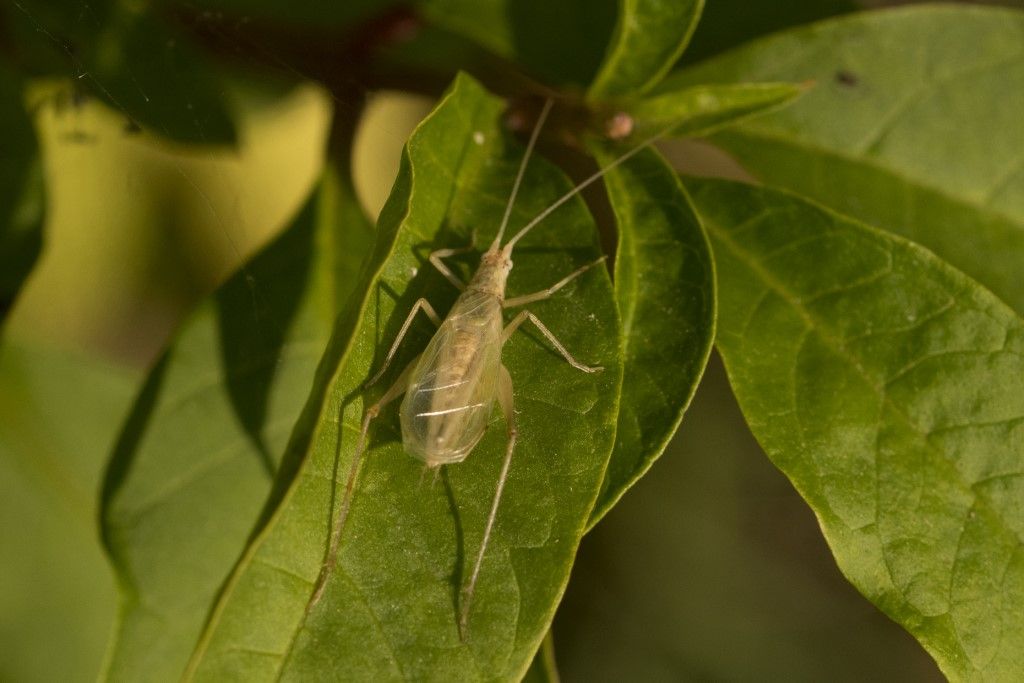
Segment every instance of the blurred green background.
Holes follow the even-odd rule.
[[[358,80],[345,80],[345,87],[265,82],[251,72],[222,76],[222,93],[237,130],[237,144],[177,144],[133,129],[123,112],[77,93],[66,81],[35,80],[28,92],[46,180],[47,208],[42,255],[4,323],[0,368],[0,681],[90,681],[99,669],[117,604],[115,587],[98,542],[94,507],[104,464],[143,374],[188,311],[288,222],[316,181],[330,143],[333,116],[360,122],[352,147],[352,172],[364,209],[373,216],[387,196],[405,135],[430,107],[432,99],[396,90],[368,95]],[[555,628],[556,654],[564,680],[941,680],[935,666],[914,641],[855,592],[838,573],[810,511],[755,444],[732,398],[720,364],[715,358],[677,437],[661,460],[585,540]],[[688,61],[758,34],[857,7],[851,2],[797,3],[783,10],[775,3],[710,2]],[[667,151],[689,172],[736,175],[737,166],[704,145],[689,143]],[[187,90],[190,74],[179,73]]]

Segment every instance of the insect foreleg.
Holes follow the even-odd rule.
[[[597,366],[586,366],[575,359],[547,327],[530,311],[524,309],[504,328],[502,335],[502,343],[504,344],[515,330],[523,323],[528,320],[536,326],[568,363],[578,370],[589,373],[597,372],[604,368]]]
[[[449,257],[471,252],[476,248],[476,242],[477,234],[475,228],[472,233],[470,243],[467,247],[457,248],[449,248],[436,250],[428,256],[428,260],[435,268],[439,272],[460,291],[465,291],[466,284],[441,260]]]
[[[534,293],[508,299],[503,303],[503,307],[508,308],[524,305],[549,298],[552,295],[577,277],[593,267],[603,262],[607,257],[603,256],[593,262],[579,268],[548,288]]]
[[[346,483],[345,489],[337,518],[333,526],[330,542],[316,585],[308,606],[307,612],[319,601],[325,588],[327,580],[334,568],[343,530],[348,514],[355,485],[361,465],[362,457],[366,450],[368,433],[371,423],[385,406],[405,393],[409,379],[419,357],[411,361],[399,377],[378,401],[365,411],[358,440]],[[341,424],[338,431],[342,430]]]
[[[424,312],[436,326],[440,327],[441,323],[441,319],[430,304],[425,298],[420,298],[416,302],[402,326],[385,359],[381,368],[371,379],[367,381],[364,387],[369,387],[378,381],[383,375],[390,365],[398,349],[401,342],[408,331],[414,319],[417,312],[422,309]]]
[[[508,439],[505,456],[499,476],[494,497],[481,542],[470,578],[463,590],[460,602],[459,631],[461,640],[466,641],[469,614],[476,584],[496,517],[517,440],[518,429],[514,409],[513,387],[511,377],[506,367],[501,365],[497,388],[497,397],[506,421]]]

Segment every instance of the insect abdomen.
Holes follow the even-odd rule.
[[[502,323],[500,302],[492,294],[470,291],[461,296],[426,348],[413,372],[401,409],[401,421],[404,445],[407,452],[432,467],[463,461],[483,435],[492,410],[499,373]]]

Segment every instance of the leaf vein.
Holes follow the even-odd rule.
[[[897,418],[921,438],[927,452],[934,456],[936,463],[945,467],[961,490],[981,503],[1003,529],[1021,540],[1020,535],[1010,527],[999,508],[985,496],[978,495],[953,462],[928,437],[927,432],[914,422],[888,394],[884,384],[880,384],[864,366],[858,356],[847,348],[840,337],[832,333],[825,323],[817,319],[787,287],[759,263],[756,257],[745,250],[732,238],[728,231],[709,221],[708,226],[728,249],[772,289],[776,291],[833,350],[855,369]],[[876,439],[875,461],[877,466],[878,443]]]
[[[1024,51],[1017,51],[1010,55],[988,63],[979,64],[945,75],[941,78],[926,81],[910,91],[896,103],[894,107],[880,118],[879,124],[866,135],[855,147],[860,154],[869,154],[877,151],[880,145],[902,117],[909,112],[912,106],[938,90],[963,78],[999,68],[1018,61],[1024,55]],[[922,49],[928,44],[922,42]]]

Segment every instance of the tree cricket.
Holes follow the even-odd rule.
[[[380,368],[364,387],[374,385],[386,372],[420,310],[438,327],[424,351],[412,360],[378,401],[365,410],[357,445],[329,545],[310,604],[315,606],[337,561],[337,554],[372,422],[385,406],[404,395],[399,411],[404,450],[436,472],[441,466],[463,462],[484,435],[495,403],[501,408],[507,431],[507,446],[483,534],[469,577],[459,593],[457,625],[461,640],[465,641],[473,597],[508,475],[518,436],[511,374],[502,362],[502,347],[521,325],[530,321],[570,366],[589,374],[603,368],[588,366],[575,358],[537,316],[525,309],[504,325],[503,311],[546,299],[586,272],[604,262],[605,256],[581,267],[544,290],[506,299],[504,290],[513,265],[512,256],[516,243],[558,208],[602,176],[660,138],[663,132],[638,145],[591,175],[533,218],[502,246],[502,241],[529,161],[554,101],[549,98],[538,115],[517,172],[496,237],[481,257],[476,272],[466,284],[445,263],[443,259],[474,250],[474,246],[434,250],[427,259],[461,293],[443,321],[425,298],[418,299],[403,323]]]

